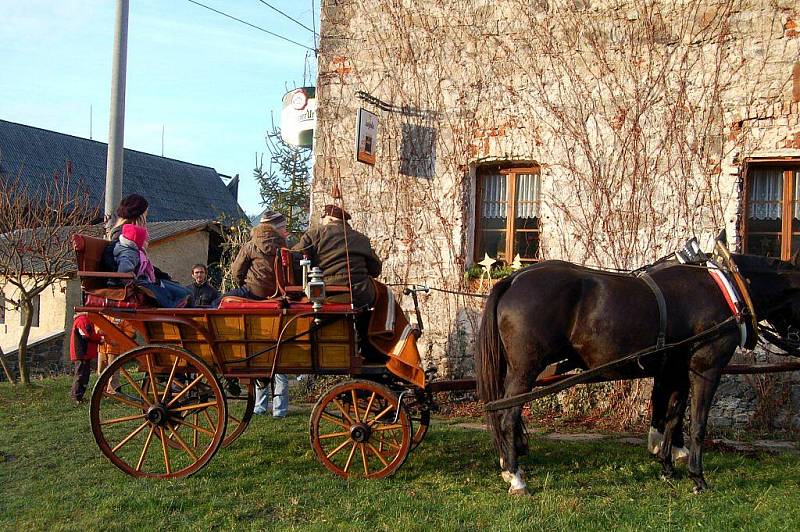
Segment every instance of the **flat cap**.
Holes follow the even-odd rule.
[[[345,220],[350,220],[351,218],[349,213],[343,209],[334,205],[328,204],[323,207],[323,216],[330,216],[334,218]]]

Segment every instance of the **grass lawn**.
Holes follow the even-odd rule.
[[[497,460],[486,433],[456,428],[444,422],[437,425],[394,477],[379,481],[343,480],[330,474],[317,463],[308,445],[307,416],[295,413],[283,421],[259,416],[233,446],[220,450],[211,462],[191,478],[174,481],[138,480],[123,475],[99,453],[89,429],[88,405],[74,406],[67,399],[70,380],[64,377],[38,381],[32,389],[0,384],[0,530],[76,529],[163,530],[199,529],[424,530],[603,530],[614,529],[797,530],[800,524],[800,457],[790,454],[749,456],[709,451],[706,456],[706,472],[713,491],[695,497],[686,476],[673,483],[659,480],[659,467],[642,448],[609,441],[576,443],[531,440],[531,454],[524,459],[532,497],[510,498],[498,474]]]

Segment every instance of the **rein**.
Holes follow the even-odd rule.
[[[519,406],[531,401],[566,389],[578,384],[584,383],[593,379],[598,374],[618,367],[631,362],[640,362],[641,358],[660,353],[692,343],[711,340],[722,336],[724,330],[735,324],[735,317],[731,316],[723,321],[699,333],[678,342],[666,344],[660,348],[651,347],[632,353],[621,358],[582,372],[555,383],[524,394],[489,402],[484,405],[484,410],[490,412]]]

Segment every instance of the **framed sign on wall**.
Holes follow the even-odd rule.
[[[378,116],[360,107],[357,112],[356,137],[356,160],[367,164],[374,165],[375,161],[378,121]]]

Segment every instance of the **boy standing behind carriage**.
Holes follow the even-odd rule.
[[[82,403],[91,371],[91,362],[98,357],[98,347],[103,340],[100,333],[96,331],[87,314],[81,313],[75,316],[71,332],[70,349],[70,357],[74,364],[74,379],[71,391],[71,398],[78,404]]]

